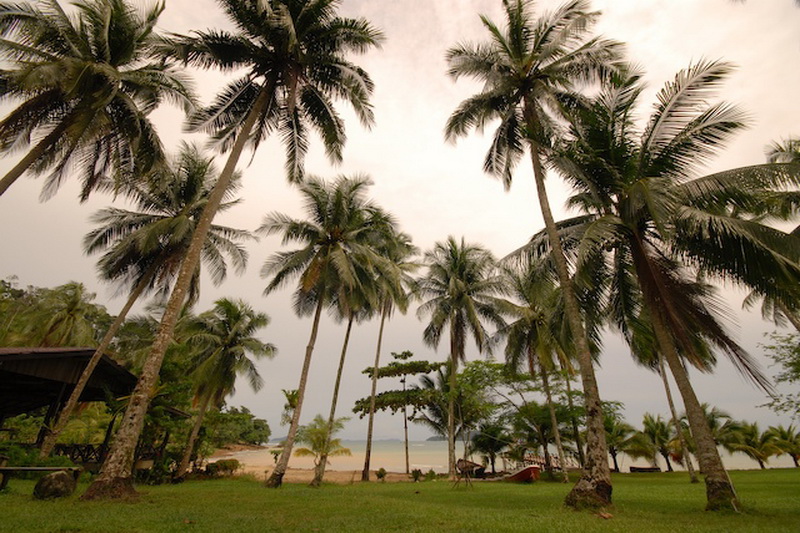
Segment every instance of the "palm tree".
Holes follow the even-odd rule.
[[[195,401],[199,403],[199,410],[175,477],[182,478],[188,469],[196,440],[206,411],[209,406],[220,408],[228,395],[233,394],[236,378],[240,375],[246,376],[252,389],[257,393],[263,385],[263,381],[254,363],[247,355],[251,354],[257,358],[274,356],[276,352],[275,346],[263,342],[254,335],[269,324],[267,314],[256,312],[245,302],[223,298],[216,301],[213,310],[201,314],[189,327],[189,345],[197,350],[196,360],[192,374],[195,381],[194,390]]]
[[[465,360],[467,334],[471,335],[479,351],[484,351],[490,338],[483,322],[488,322],[499,328],[504,325],[499,309],[499,299],[495,297],[505,290],[502,278],[494,275],[495,261],[491,253],[479,245],[467,244],[462,237],[460,243],[451,235],[445,242],[439,242],[425,254],[426,274],[418,283],[418,290],[421,298],[428,298],[418,309],[418,317],[430,316],[430,320],[423,333],[424,342],[434,348],[438,346],[446,327],[449,327],[449,356],[450,380],[448,410],[448,465],[451,478],[455,477],[455,394],[458,363]]]
[[[400,271],[399,285],[396,279],[382,278],[377,280],[377,307],[380,311],[380,321],[373,372],[371,378],[371,386],[364,468],[362,470],[362,481],[369,481],[375,409],[378,374],[385,321],[390,318],[395,308],[399,309],[404,314],[407,309],[410,295],[414,290],[414,281],[409,275],[419,266],[408,259],[417,253],[417,248],[412,245],[410,236],[403,233],[397,233],[380,243],[382,252]]]
[[[793,424],[787,428],[781,425],[775,427],[771,427],[767,430],[773,437],[775,446],[779,449],[780,454],[786,453],[791,457],[794,463],[795,467],[800,467],[800,431],[795,430]]]
[[[332,424],[325,420],[322,415],[316,415],[312,422],[308,425],[300,428],[297,434],[297,443],[308,444],[308,447],[301,447],[295,450],[295,455],[299,456],[314,457],[315,467],[318,467],[322,456],[351,456],[351,450],[342,446],[340,439],[331,437],[337,432],[342,430],[344,426],[344,422],[348,420],[346,417],[336,419]]]
[[[627,423],[616,413],[608,409],[605,413],[605,421],[604,423],[605,433],[608,450],[613,462],[613,471],[619,473],[620,471],[617,457],[619,453],[627,453],[629,448],[633,442],[636,431],[634,427]]]
[[[149,292],[167,293],[180,267],[209,194],[216,180],[217,173],[211,160],[203,156],[196,147],[182,144],[178,155],[171,164],[150,175],[147,180],[127,186],[123,192],[139,210],[135,211],[111,207],[98,211],[91,220],[101,226],[86,235],[83,245],[87,254],[105,252],[97,264],[103,279],[129,288],[128,300],[106,333],[84,369],[55,425],[46,437],[40,450],[41,458],[49,455],[59,434],[68,422],[91,375],[136,301]],[[203,257],[215,286],[223,282],[227,273],[226,254],[239,275],[245,270],[248,255],[238,242],[252,237],[250,232],[213,224],[207,236]],[[239,187],[238,177],[231,181],[221,211],[236,205],[239,200],[229,200]],[[200,265],[198,265],[191,282],[188,302],[194,302],[199,294]]]
[[[44,300],[30,319],[29,331],[26,335],[35,344],[39,346],[92,346],[97,344],[96,333],[93,322],[98,309],[91,303],[96,295],[88,291],[82,283],[70,282],[46,293]]]
[[[578,240],[577,262],[595,267],[597,280],[609,280],[609,315],[630,342],[635,323],[645,318],[673,375],[686,407],[701,469],[705,473],[709,509],[736,506],[736,497],[685,369],[682,356],[701,369],[710,369],[708,345],[723,351],[738,368],[762,387],[770,386],[748,355],[732,340],[715,316],[718,306],[710,286],[695,279],[696,271],[742,283],[765,293],[786,299],[797,280],[800,239],[731,213],[730,204],[759,205],[762,195],[778,186],[797,181],[788,165],[758,165],[695,178],[698,169],[743,123],[741,111],[725,103],[707,104],[707,100],[730,70],[726,63],[702,62],[679,73],[658,95],[659,103],[643,132],[636,130],[632,116],[641,87],[638,74],[632,71],[602,91],[586,108],[580,107],[571,133],[575,139],[552,160],[577,191],[570,204],[587,214],[562,223],[564,230]]]
[[[312,328],[301,372],[297,402],[281,456],[267,484],[274,487],[280,486],[291,454],[300,419],[310,365],[322,310],[332,303],[349,301],[351,295],[361,292],[366,293],[376,277],[398,278],[398,274],[394,265],[380,254],[376,246],[376,234],[385,234],[394,223],[382,210],[366,198],[366,190],[371,182],[365,177],[340,176],[331,184],[317,178],[309,178],[299,189],[304,198],[309,220],[296,220],[282,214],[274,213],[266,217],[258,231],[266,235],[282,232],[284,244],[294,241],[301,243],[302,247],[296,250],[276,253],[266,261],[262,269],[262,276],[271,278],[264,292],[268,294],[284,285],[293,277],[300,277],[295,296],[295,311],[301,315],[313,314]]]
[[[643,425],[642,434],[652,446],[654,450],[662,456],[670,473],[673,469],[669,459],[670,453],[670,444],[673,439],[670,430],[668,423],[663,420],[660,415],[654,416],[649,413],[645,413],[642,423]]]
[[[563,461],[565,456],[550,387],[549,376],[555,369],[554,354],[563,352],[558,345],[557,337],[551,331],[560,294],[546,270],[530,262],[523,272],[505,269],[504,273],[509,290],[518,303],[504,301],[502,311],[514,320],[497,334],[507,337],[505,350],[506,362],[510,369],[516,372],[527,363],[531,378],[535,379],[538,373],[551,419],[558,456]],[[563,480],[566,484],[569,480],[566,468],[562,468]]]
[[[731,444],[731,449],[736,452],[740,452],[745,454],[754,460],[759,464],[760,469],[766,469],[765,463],[767,463],[770,456],[782,453],[780,448],[777,442],[775,433],[770,431],[760,432],[757,423],[744,424],[740,433],[738,442]]]
[[[180,104],[188,112],[194,108],[194,97],[185,76],[170,62],[154,53],[153,46],[160,38],[154,29],[165,4],[160,2],[141,12],[123,0],[76,0],[77,14],[69,16],[55,0],[41,0],[35,3],[3,3],[0,8],[0,54],[10,67],[0,73],[3,97],[22,101],[0,123],[0,152],[26,148],[28,153],[0,180],[0,196],[25,172],[40,174],[51,171],[41,193],[43,198],[51,197],[76,166],[82,181],[81,200],[85,198],[113,172],[119,182],[124,182],[148,170],[163,158],[160,141],[147,115],[165,99]]]
[[[190,128],[212,130],[224,149],[230,148],[230,154],[202,214],[166,307],[158,334],[132,397],[128,413],[105,463],[103,469],[83,498],[115,497],[133,492],[130,474],[136,442],[142,427],[148,401],[179,313],[184,302],[209,229],[235,171],[239,158],[249,140],[255,150],[263,137],[276,130],[287,145],[289,178],[295,180],[302,176],[302,157],[305,152],[308,127],[319,130],[328,155],[335,160],[340,159],[344,140],[343,125],[331,101],[333,97],[347,100],[365,125],[373,122],[368,100],[373,87],[369,76],[345,57],[348,52],[362,53],[377,44],[380,36],[365,20],[336,17],[337,0],[221,0],[222,8],[240,32],[235,34],[220,31],[200,32],[193,37],[175,37],[166,43],[161,52],[198,66],[217,66],[225,70],[247,69],[247,74],[230,85],[212,106],[190,121]]]
[[[446,124],[446,136],[450,141],[464,135],[472,128],[481,129],[491,120],[500,120],[484,165],[486,171],[501,178],[508,189],[512,180],[512,171],[527,147],[530,153],[539,203],[564,297],[566,319],[574,337],[587,408],[587,458],[581,478],[566,498],[567,504],[573,506],[602,506],[611,503],[611,487],[604,436],[601,404],[588,341],[546,191],[544,161],[557,129],[560,109],[575,99],[575,89],[579,84],[598,79],[609,71],[619,55],[618,44],[597,38],[587,39],[587,32],[599,14],[589,11],[589,1],[571,0],[554,11],[535,20],[529,0],[503,0],[507,25],[504,32],[486,17],[481,19],[492,39],[487,43],[457,46],[448,52],[449,72],[455,79],[466,75],[484,83],[482,92],[462,102]]]
[[[484,454],[490,464],[492,474],[496,474],[496,459],[498,454],[511,443],[510,437],[506,434],[504,425],[497,423],[486,423],[479,426],[479,431],[472,436],[471,445],[471,449],[476,452]]]

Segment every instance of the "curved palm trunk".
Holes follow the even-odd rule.
[[[559,461],[563,476],[563,483],[569,483],[569,477],[566,467],[564,450],[562,444],[558,423],[552,399],[547,372],[540,360],[540,369],[543,388],[545,394],[556,444],[557,452],[559,456]]]
[[[390,305],[387,301],[382,309],[375,359],[374,363],[371,387],[370,406],[368,421],[368,427],[364,466],[361,479],[363,481],[369,481],[372,443],[374,423],[374,418],[376,402],[377,376],[377,372],[380,362],[380,357],[383,333],[386,319],[390,309]]]
[[[237,163],[258,116],[269,103],[269,91],[263,90],[246,119],[217,182],[209,195],[206,205],[199,219],[185,258],[181,264],[176,282],[167,304],[158,333],[128,405],[119,430],[99,475],[81,497],[86,500],[106,498],[125,498],[136,494],[132,480],[132,470],[135,448],[143,427],[150,400],[155,391],[161,366],[181,310],[186,300],[190,283],[200,259],[201,252],[213,220],[234,173]]]
[[[664,365],[663,358],[659,352],[659,372],[662,378],[673,423],[675,427],[681,448],[682,453],[691,483],[697,483],[699,482],[690,454],[687,444],[674,403],[665,370]]]
[[[403,406],[404,430],[404,441],[405,463],[406,475],[410,474],[409,448],[408,429],[407,404]],[[406,387],[406,379],[407,378],[403,377],[403,392],[407,402]],[[797,461],[795,458],[795,464]]]
[[[320,291],[320,297],[316,309],[313,321],[312,330],[306,350],[303,366],[301,372],[300,381],[298,386],[297,403],[293,413],[287,437],[283,445],[282,451],[275,468],[266,482],[266,486],[272,488],[277,488],[281,486],[283,477],[286,471],[299,426],[299,422],[307,383],[311,360],[316,339],[322,310],[324,305],[324,291]]]
[[[732,508],[738,510],[738,503],[734,488],[726,472],[700,403],[692,387],[673,342],[660,316],[652,306],[648,305],[654,333],[672,373],[684,403],[692,434],[696,443],[697,449],[696,454],[701,472],[705,475],[707,501],[706,510],[716,510],[726,508]]]
[[[152,265],[148,270],[129,296],[128,300],[114,321],[82,372],[67,402],[61,411],[55,425],[46,435],[39,452],[39,458],[45,458],[50,454],[58,437],[66,426],[79,401],[80,397],[100,360],[115,336],[133,305],[145,290],[157,269],[156,265]]]
[[[335,417],[336,406],[338,401],[339,390],[351,331],[354,318],[351,312],[348,322],[335,382],[328,422],[328,432],[326,436],[326,443],[319,458],[318,463],[315,467],[315,474],[309,486],[316,487],[320,486],[323,479],[327,462],[329,444],[331,439]]]
[[[618,453],[616,449],[612,447],[609,447],[609,452],[612,458],[613,464],[613,472],[617,473],[621,472],[620,471],[617,458]]]
[[[544,181],[545,177],[540,158],[539,147],[535,142],[531,142],[530,149],[538,199],[540,207],[564,299],[565,314],[577,348],[577,358],[583,387],[586,413],[587,445],[584,467],[580,478],[565,499],[565,504],[574,508],[607,506],[611,503],[612,489],[603,422],[602,407],[592,359],[579,307],[553,215],[550,206]],[[531,105],[526,105],[526,118],[530,131],[535,131],[536,118]]]
[[[0,196],[2,196],[9,187],[30,168],[32,164],[48,150],[51,146],[55,144],[64,133],[69,125],[69,117],[65,117],[57,126],[34,147],[11,169],[7,173],[0,181]]]
[[[188,470],[192,453],[194,449],[196,440],[199,434],[202,424],[210,399],[210,394],[204,397],[199,408],[199,411],[191,432],[180,464],[175,475],[176,478],[183,478]]]

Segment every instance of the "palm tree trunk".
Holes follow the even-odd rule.
[[[63,119],[55,128],[32,148],[0,181],[0,196],[2,196],[9,187],[39,158],[53,145],[55,144],[68,128],[70,121],[68,116]]]
[[[658,356],[659,368],[659,373],[662,378],[673,423],[675,427],[681,448],[682,453],[690,479],[690,483],[698,483],[699,481],[692,462],[687,444],[672,396],[664,365],[663,357],[659,352]]]
[[[407,404],[404,404],[403,407],[404,429],[404,443],[405,461],[406,475],[410,474],[409,448],[408,429]],[[406,378],[405,375],[402,379],[403,387],[404,397],[408,400],[406,393]],[[797,462],[795,458],[795,463]]]
[[[167,304],[158,333],[128,405],[119,430],[100,473],[81,498],[88,500],[106,498],[125,498],[136,494],[132,481],[132,469],[136,444],[141,433],[151,398],[155,391],[162,362],[184,303],[206,239],[214,217],[229,185],[242,152],[259,114],[269,104],[270,92],[265,89],[261,92],[246,119],[217,182],[209,195],[206,205],[200,217],[185,257],[181,264],[176,282]]]
[[[578,427],[577,418],[574,414],[574,405],[572,397],[572,390],[570,381],[570,377],[563,365],[564,364],[560,364],[562,372],[565,372],[565,383],[567,395],[567,400],[570,413],[571,423],[574,435],[578,456],[579,465],[583,468],[584,467],[585,459],[582,441],[580,436],[580,432]]]
[[[553,430],[555,441],[563,476],[563,482],[568,484],[569,478],[565,463],[565,456],[563,448],[557,419],[553,403],[548,379],[546,370],[540,360],[540,370],[542,383],[545,394],[550,416],[551,423]]]
[[[282,484],[282,480],[288,467],[288,464],[299,426],[299,422],[307,383],[311,360],[316,339],[322,310],[325,302],[324,293],[323,289],[319,294],[319,299],[314,316],[311,334],[309,339],[301,372],[300,380],[298,388],[297,403],[293,413],[287,437],[283,445],[282,451],[275,468],[266,482],[266,486],[272,488],[279,488]]]
[[[375,358],[374,363],[371,387],[370,406],[368,421],[368,427],[364,466],[361,479],[363,481],[369,481],[372,443],[374,423],[375,405],[376,407],[377,372],[380,362],[380,357],[383,333],[386,319],[389,313],[391,303],[385,302],[382,310]]]
[[[448,399],[448,473],[451,480],[456,480],[456,475],[455,436],[455,402],[458,355],[456,351],[456,344],[453,326],[451,322],[451,346],[450,369]]]
[[[203,419],[209,403],[211,395],[207,394],[203,399],[199,407],[199,411],[187,442],[181,462],[176,472],[175,477],[180,479],[184,477],[188,469],[190,462],[192,453],[194,449],[196,440],[202,425]]]
[[[612,488],[607,456],[601,401],[588,342],[582,320],[580,308],[577,300],[569,271],[550,206],[544,181],[545,177],[541,163],[538,145],[532,141],[530,146],[533,169],[539,203],[564,299],[565,314],[576,345],[577,358],[583,386],[586,414],[587,442],[585,462],[580,478],[565,499],[565,504],[574,508],[607,506],[611,504],[612,496]],[[531,131],[538,131],[535,126],[537,122],[532,106],[526,104],[526,120]]]
[[[107,332],[81,374],[67,402],[61,411],[54,427],[46,435],[39,452],[39,458],[45,458],[50,454],[58,437],[66,426],[79,401],[80,397],[100,360],[115,336],[133,305],[147,287],[157,269],[157,265],[152,265],[143,276],[130,295],[126,303]]]
[[[612,458],[613,464],[613,471],[617,473],[621,472],[620,471],[617,458],[618,452],[614,449],[609,448],[609,452]]]
[[[319,458],[318,463],[315,468],[315,474],[310,486],[315,487],[319,487],[323,479],[327,461],[329,444],[331,439],[335,417],[335,413],[338,400],[339,391],[349,340],[354,318],[353,313],[350,313],[343,344],[333,392],[328,422],[328,431],[326,435],[326,443]]]
[[[705,475],[707,501],[706,510],[716,510],[726,508],[738,509],[738,503],[734,488],[725,469],[700,403],[692,387],[673,342],[658,312],[648,305],[653,330],[662,352],[670,368],[683,401],[692,434],[695,440],[697,448],[696,454],[701,472]]]

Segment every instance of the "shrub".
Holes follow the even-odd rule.
[[[206,473],[209,475],[223,477],[232,476],[241,466],[240,462],[235,459],[226,459],[222,460],[219,460],[213,463],[209,463],[206,467]]]
[[[426,480],[424,481],[430,481],[435,480],[437,476],[436,472],[432,469],[430,469],[425,475],[424,479]]]
[[[411,477],[414,482],[418,482],[423,478],[423,474],[421,470],[419,469],[413,469],[411,472]]]
[[[382,467],[376,471],[376,475],[377,479],[384,482],[388,471],[384,470],[386,469]]]

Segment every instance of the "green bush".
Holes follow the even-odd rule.
[[[377,479],[384,482],[388,471],[384,470],[386,469],[382,467],[376,471],[376,475]]]
[[[413,469],[411,472],[411,477],[414,482],[418,482],[423,478],[423,474],[421,470],[419,469]]]
[[[430,469],[425,475],[424,477],[425,481],[430,481],[435,480],[437,476],[436,472],[432,469]]]
[[[206,473],[209,475],[219,477],[228,477],[233,475],[241,466],[240,462],[235,459],[223,459],[225,460],[220,460],[213,463],[209,463],[206,467]]]

